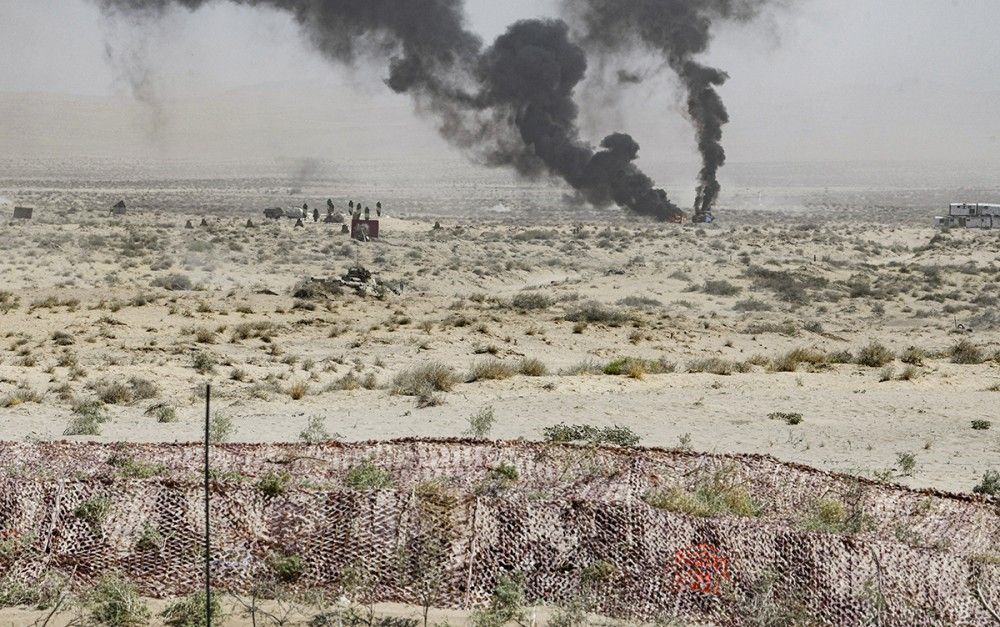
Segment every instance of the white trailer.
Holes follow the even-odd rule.
[[[934,221],[936,227],[943,228],[949,228],[953,227],[983,229],[1000,229],[1000,204],[992,203],[950,203],[949,208],[949,214],[945,216],[935,216]]]

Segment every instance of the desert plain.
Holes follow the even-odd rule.
[[[574,210],[548,191],[546,208],[468,203],[457,210],[425,210],[384,190],[357,193],[335,182],[305,186],[267,180],[151,181],[122,191],[98,179],[80,189],[33,178],[6,182],[0,192],[13,204],[35,206],[31,221],[12,221],[8,205],[0,229],[0,433],[5,441],[190,442],[202,438],[206,383],[212,383],[213,441],[226,442],[356,441],[411,437],[552,438],[560,426],[624,427],[644,445],[716,453],[760,453],[822,469],[914,487],[969,493],[1000,465],[1000,425],[995,424],[1000,391],[1000,238],[997,232],[933,229],[929,220],[947,193],[922,190],[812,190],[768,208],[753,190],[724,199],[715,224],[662,224],[614,211]],[[378,239],[357,242],[341,231],[348,200],[385,203]],[[265,220],[264,207],[305,203],[320,209],[320,221]],[[119,198],[129,203],[126,216],[112,216],[108,209]],[[326,223],[326,198],[333,200],[338,218]]]

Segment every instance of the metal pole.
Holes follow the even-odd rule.
[[[211,627],[211,583],[210,560],[210,521],[209,514],[210,510],[209,475],[209,441],[211,385],[206,383],[205,437],[204,443],[204,495],[205,517],[205,599],[206,623],[207,627]]]

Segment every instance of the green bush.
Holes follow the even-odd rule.
[[[351,468],[347,473],[345,477],[345,484],[350,488],[361,491],[379,490],[391,488],[393,482],[390,475],[387,471],[377,467],[371,460],[365,460],[360,464]]]
[[[646,494],[644,498],[652,507],[697,517],[713,517],[723,515],[733,515],[745,517],[756,517],[762,513],[763,507],[735,477],[731,470],[724,469],[698,480],[691,491],[678,486],[660,491],[653,491]]]
[[[468,418],[469,428],[466,433],[471,436],[478,439],[483,439],[487,437],[496,421],[495,412],[492,406],[487,406]]]
[[[796,425],[801,423],[803,419],[802,413],[792,412],[772,412],[767,416],[773,420],[782,420],[790,425]]]
[[[872,519],[865,514],[860,504],[860,500],[852,506],[846,505],[843,501],[833,498],[824,498],[815,502],[806,516],[801,522],[801,526],[808,531],[812,531],[850,535],[857,534],[871,527],[873,523]]]
[[[485,609],[477,611],[472,615],[470,621],[473,627],[500,627],[512,623],[520,625],[526,625],[526,615],[524,609],[524,579],[520,572],[508,575],[502,575],[491,596],[489,604]]]
[[[312,444],[330,440],[331,436],[325,426],[322,416],[311,416],[308,420],[306,428],[300,432],[299,437],[302,441]]]
[[[218,444],[226,442],[235,434],[236,428],[231,418],[217,412],[213,414],[209,423],[209,441],[214,444]]]
[[[992,496],[1000,496],[1000,472],[991,470],[985,472],[982,481],[972,489],[975,494],[982,494]]]
[[[198,591],[168,606],[161,614],[166,624],[172,627],[206,627],[206,605],[211,616],[212,625],[220,625],[224,617],[219,599],[219,593],[213,591],[210,604],[206,603],[205,591]]]
[[[304,559],[297,555],[286,555],[272,554],[268,560],[268,565],[279,581],[286,583],[291,583],[299,579],[305,572],[307,565]]]
[[[141,551],[148,551],[157,550],[163,547],[165,543],[164,537],[156,527],[148,523],[144,524],[142,533],[136,544],[136,548]]]
[[[92,527],[100,527],[104,522],[110,512],[111,506],[111,502],[110,498],[103,496],[96,496],[83,501],[74,511],[74,515],[87,523]]]
[[[119,476],[126,479],[145,479],[165,472],[166,468],[160,464],[150,464],[136,460],[132,456],[116,453],[109,458],[108,463],[113,466],[117,467]]]
[[[265,495],[269,497],[275,497],[285,492],[290,484],[292,479],[290,474],[286,471],[276,472],[272,470],[264,474],[257,482],[256,487]]]
[[[140,597],[134,585],[113,575],[106,575],[101,579],[93,590],[87,595],[86,602],[89,607],[92,620],[99,625],[110,627],[137,627],[148,624],[150,617],[150,611]]]
[[[630,428],[621,426],[599,427],[578,424],[570,425],[561,423],[543,429],[543,437],[550,442],[588,442],[596,444],[603,444],[607,443],[627,447],[635,446],[640,442],[640,438]]]

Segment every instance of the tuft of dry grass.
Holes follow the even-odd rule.
[[[525,357],[518,363],[517,368],[518,373],[525,376],[534,377],[544,376],[548,374],[548,369],[546,365],[538,359]]]
[[[459,381],[453,369],[442,364],[433,362],[407,369],[396,374],[391,383],[390,388],[391,392],[398,395],[411,396],[421,396],[428,393],[439,392],[450,392]]]
[[[827,355],[820,350],[811,348],[797,347],[771,360],[768,369],[772,372],[795,372],[801,364],[807,364],[812,367],[817,367],[827,363]]]
[[[6,396],[0,405],[5,408],[10,408],[27,403],[41,403],[44,398],[44,394],[39,392],[26,383],[22,382],[18,387]]]
[[[981,364],[986,360],[985,356],[980,348],[970,341],[966,339],[962,339],[950,348],[949,353],[952,363],[970,365]]]
[[[299,400],[305,397],[309,389],[309,385],[307,381],[300,380],[291,384],[288,389],[288,395],[294,400]]]
[[[855,359],[855,363],[862,366],[874,368],[878,368],[887,365],[895,359],[893,352],[878,342],[874,340],[860,350]]]
[[[515,369],[506,363],[498,359],[492,358],[479,361],[474,363],[467,378],[467,382],[472,382],[486,380],[501,380],[511,378],[515,373]]]
[[[687,372],[692,373],[706,373],[718,375],[730,375],[736,373],[743,373],[748,372],[750,368],[749,364],[721,358],[717,357],[708,357],[694,360],[687,365]]]

